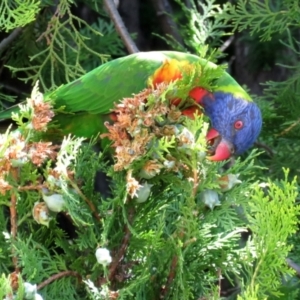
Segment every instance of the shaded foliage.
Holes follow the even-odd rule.
[[[225,62],[237,81],[245,83],[250,91],[259,91],[253,97],[262,109],[264,124],[257,146],[264,153],[250,152],[229,167],[199,159],[198,149],[205,149],[205,137],[206,120],[200,119],[195,123],[187,121],[184,126],[196,136],[198,148],[191,149],[193,155],[174,151],[174,140],[162,139],[156,145],[161,158],[171,152],[179,161],[187,164],[196,177],[188,177],[184,171],[159,175],[150,180],[151,192],[145,203],[139,203],[133,199],[128,200],[128,171],[116,172],[102,152],[96,154],[91,145],[67,136],[55,157],[48,157],[44,164],[38,166],[32,161],[16,161],[23,166],[13,166],[8,173],[1,172],[1,202],[0,271],[0,298],[8,296],[12,289],[12,275],[14,270],[20,270],[19,288],[13,288],[18,299],[23,299],[24,293],[22,281],[37,283],[41,294],[47,299],[114,299],[159,299],[217,299],[221,298],[256,299],[299,299],[299,281],[284,261],[288,257],[299,263],[298,204],[299,162],[300,142],[299,65],[299,3],[295,0],[265,1],[250,1],[238,0],[233,4],[216,0],[133,1],[121,0],[119,9],[140,50],[173,49],[190,52],[217,62]],[[23,100],[38,79],[44,93],[76,78],[110,59],[125,55],[126,51],[101,1],[11,1],[3,0],[0,5],[0,59],[1,65],[0,102],[3,107],[10,106],[14,99]],[[49,227],[38,225],[30,213],[44,193],[38,188],[30,190],[28,186],[37,186],[47,180],[47,189],[52,185],[52,192],[63,196],[65,204],[64,212],[52,213]],[[109,248],[113,259],[112,266],[100,266],[95,259],[95,251],[99,246]],[[226,192],[220,187],[219,178],[229,174],[239,174],[243,182]],[[112,184],[105,192],[107,198],[95,191],[95,176],[100,169]],[[23,112],[23,116],[15,117],[26,136],[26,144],[35,141],[42,136],[35,132],[29,132],[23,120],[31,118]],[[205,206],[202,195],[207,189],[217,192],[220,202],[212,211]],[[2,161],[17,139],[15,134],[6,132],[0,149]],[[60,182],[48,180],[52,167],[58,163],[69,171],[59,178]],[[17,198],[18,235],[14,234],[11,207]],[[132,175],[138,177],[138,171],[149,157],[149,153],[133,165]],[[225,289],[220,281],[227,281],[233,287]],[[168,4],[168,13],[162,13],[163,2]],[[13,168],[21,168],[17,177]],[[192,179],[200,182],[196,189]],[[11,258],[18,257],[18,266]],[[246,240],[240,238],[248,231]],[[54,279],[49,284],[44,281],[50,278]],[[56,274],[65,274],[56,280]]]

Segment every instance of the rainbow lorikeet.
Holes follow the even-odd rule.
[[[88,138],[107,131],[104,122],[108,120],[113,116],[111,112],[115,103],[125,97],[129,97],[140,92],[145,88],[150,86],[154,87],[163,82],[168,83],[182,78],[186,70],[191,71],[197,64],[208,70],[212,70],[218,68],[215,64],[191,54],[169,51],[160,51],[156,52],[141,52],[107,62],[76,80],[55,90],[44,97],[53,100],[56,108],[64,106],[64,110],[71,114],[57,114],[55,118],[62,134],[70,133]],[[212,151],[210,160],[225,160],[234,154],[239,155],[248,149],[256,140],[261,130],[262,120],[260,110],[243,88],[228,74],[222,69],[217,78],[210,78],[212,83],[211,88],[195,84],[190,88],[188,95],[195,105],[184,109],[183,114],[190,116],[195,112],[195,107],[203,107],[205,114],[211,119],[211,128],[207,135],[207,139],[211,144]],[[13,107],[0,113],[0,120],[10,118],[12,111],[16,111],[18,107]],[[197,74],[197,67],[193,77],[201,79],[202,74]],[[181,100],[175,99],[174,103],[178,104]]]

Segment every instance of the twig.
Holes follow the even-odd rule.
[[[101,219],[94,204],[85,196],[77,185],[76,183],[71,180],[69,181],[71,185],[84,201],[87,203],[91,210],[94,216],[97,220],[98,221],[102,220]]]
[[[19,186],[18,189],[20,191],[37,190],[43,190],[41,189],[49,187],[45,184],[37,184],[39,185],[35,185]]]
[[[128,246],[131,235],[131,233],[127,224],[126,223],[124,230],[124,235],[121,246],[114,258],[110,266],[109,271],[109,275],[108,277],[110,281],[112,281],[114,277],[119,264],[123,258],[125,254],[126,250]],[[131,208],[129,214],[128,222],[131,223],[132,223],[134,212],[133,208]]]
[[[125,234],[122,241],[122,244],[109,269],[109,280],[112,281],[114,277],[119,263],[122,259],[123,258],[128,245],[131,234],[130,230],[129,229],[127,224],[125,227]]]
[[[175,277],[176,273],[176,269],[178,261],[178,257],[175,255],[173,258],[171,263],[170,270],[167,280],[166,285],[162,288],[160,296],[160,299],[164,299],[167,295],[170,288],[173,280]]]
[[[188,245],[197,241],[197,238],[194,237],[184,242],[183,247],[187,247]]]
[[[255,146],[259,147],[257,148],[262,148],[268,152],[271,157],[274,156],[274,152],[273,151],[270,147],[263,143],[259,142],[255,142]]]
[[[218,280],[218,288],[219,292],[218,293],[220,298],[221,296],[221,285],[222,277],[221,268],[218,268],[217,272]]]
[[[44,36],[47,42],[47,45],[50,45],[51,42],[49,36],[48,36],[51,31],[53,27],[54,20],[61,16],[59,15],[60,11],[60,6],[58,5],[51,19],[48,23],[46,30],[36,39],[36,42],[42,41],[41,40]]]
[[[229,37],[223,44],[220,48],[220,51],[223,52],[229,47],[234,40],[234,36],[233,35]]]
[[[3,39],[0,44],[0,54],[8,48],[11,43],[18,37],[21,32],[22,32],[23,28],[19,27],[15,29],[9,34],[9,36]]]
[[[300,119],[297,120],[293,123],[287,128],[282,131],[278,134],[276,134],[277,138],[279,136],[282,136],[286,134],[290,131],[296,126],[300,123]]]
[[[233,294],[234,292],[235,294],[241,290],[242,289],[238,286],[230,288],[229,288],[225,291],[221,291],[221,296],[223,297],[227,297]]]
[[[172,8],[168,0],[152,0],[152,3],[159,21],[160,21],[161,26],[164,33],[173,37],[178,43],[182,45],[183,41],[176,24],[172,18],[173,12],[172,13]]]
[[[17,234],[17,208],[16,210],[17,202],[17,197],[15,192],[13,190],[11,194],[10,211],[10,215],[11,231],[11,235],[13,242],[16,238]],[[17,264],[18,266],[18,260],[14,249],[12,246],[12,261],[15,268],[15,272],[18,272],[19,270]],[[16,168],[12,168],[12,174],[13,178],[17,181],[18,177],[18,169]]]
[[[296,272],[298,277],[300,277],[300,265],[299,265],[290,259],[288,258],[286,258],[286,262],[290,268],[291,268]]]
[[[199,182],[198,173],[196,169],[194,169],[193,172],[194,177],[193,180],[193,189],[192,194],[193,198],[195,198],[197,193]]]
[[[45,281],[41,283],[37,286],[37,290],[39,290],[56,280],[62,278],[62,277],[71,276],[77,277],[80,281],[81,279],[81,277],[79,273],[75,271],[67,270],[68,271],[63,271],[54,275],[53,275],[49,278],[45,280]]]
[[[25,92],[22,91],[16,87],[8,84],[6,83],[1,83],[0,86],[0,88],[3,88],[16,94],[21,96],[25,95]],[[0,68],[0,72],[1,74],[1,70]]]
[[[115,26],[116,30],[120,36],[124,43],[129,53],[135,53],[139,52],[139,50],[132,39],[128,32],[122,19],[113,1],[114,0],[104,0],[104,4],[107,10],[109,15]]]
[[[184,2],[186,7],[190,9],[192,9],[191,1],[189,0],[185,0]]]

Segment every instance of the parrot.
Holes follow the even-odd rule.
[[[213,69],[218,65],[196,55],[174,51],[150,51],[135,53],[109,61],[103,64],[75,80],[45,94],[44,98],[54,100],[54,108],[64,107],[65,113],[57,113],[54,120],[59,126],[60,134],[65,135],[70,133],[76,136],[90,138],[106,131],[105,122],[115,120],[113,113],[114,104],[126,97],[130,97],[135,94],[150,86],[156,86],[162,82],[169,83],[182,78],[184,66],[192,67],[196,64]],[[262,124],[262,116],[259,108],[249,95],[226,71],[222,69],[222,74],[214,80],[213,90],[208,90],[200,86],[192,87],[188,95],[196,105],[201,107],[210,120],[211,125],[206,138],[210,146],[209,159],[213,161],[223,161],[233,156],[242,154],[254,144],[261,130]],[[10,113],[19,111],[17,105],[0,112],[0,121],[12,118]],[[183,114],[190,115],[195,110],[187,108]]]

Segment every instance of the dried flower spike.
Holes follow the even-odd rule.
[[[38,86],[38,82],[37,82],[34,87],[32,91],[31,98],[27,99],[28,103],[32,108],[33,112],[33,115],[31,120],[31,124],[33,128],[37,131],[46,131],[47,127],[47,124],[51,121],[54,116],[54,112],[52,111],[52,107],[50,103],[49,102],[45,102],[44,99],[43,94],[39,92]]]
[[[57,153],[54,150],[55,146],[54,145],[53,147],[51,142],[37,142],[29,145],[28,156],[31,160],[33,164],[39,166],[49,158],[53,160],[55,159]]]
[[[133,198],[138,196],[137,192],[141,187],[141,186],[137,180],[133,177],[132,176],[132,170],[129,170],[126,177],[127,182],[126,187],[127,193]]]

